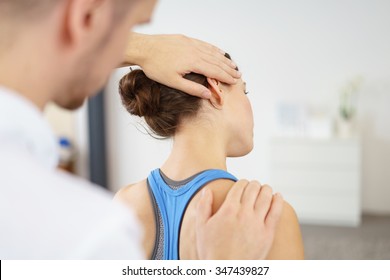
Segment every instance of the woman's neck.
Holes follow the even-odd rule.
[[[213,129],[210,127],[188,126],[181,129],[181,131],[175,135],[174,140],[173,147],[170,155],[161,168],[164,173],[173,180],[183,180],[201,171],[208,169],[221,169],[226,170],[226,146],[222,132],[217,129]]]

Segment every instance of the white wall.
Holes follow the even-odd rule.
[[[312,106],[323,108],[336,113],[339,90],[344,83],[356,75],[361,75],[365,82],[359,99],[359,115],[363,131],[363,209],[370,212],[390,213],[390,113],[388,109],[390,102],[390,0],[369,0],[364,1],[344,0],[295,0],[270,1],[260,0],[199,0],[195,1],[165,0],[159,2],[152,24],[136,30],[145,33],[181,33],[213,43],[230,53],[239,66],[247,83],[255,117],[255,149],[247,157],[229,160],[230,171],[240,177],[254,178],[269,183],[269,168],[267,155],[269,139],[275,126],[274,109],[278,100],[289,100],[303,102]],[[121,106],[117,91],[117,81],[126,70],[122,69],[114,74],[108,88],[111,93],[107,94],[109,147],[110,185],[114,190],[127,184],[145,178],[151,169],[159,167],[169,152],[170,143],[157,141],[139,132],[134,125],[137,121],[129,116]]]

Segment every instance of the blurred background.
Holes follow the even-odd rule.
[[[229,171],[239,177],[258,180],[271,185],[275,191],[279,191],[295,209],[301,224],[307,259],[390,259],[390,16],[390,0],[316,0],[276,1],[254,0],[199,0],[195,1],[165,0],[159,1],[152,24],[139,27],[134,31],[148,34],[179,33],[212,43],[229,53],[238,65],[246,82],[255,117],[255,148],[248,156],[228,160]],[[143,129],[142,120],[130,116],[121,105],[117,89],[119,80],[129,69],[115,70],[104,92],[75,113],[70,113],[51,106],[45,112],[59,138],[63,168],[96,182],[113,191],[147,177],[151,170],[160,166],[169,153],[171,142],[152,139]]]

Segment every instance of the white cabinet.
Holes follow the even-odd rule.
[[[361,146],[359,139],[317,139],[273,138],[270,144],[270,161],[271,183],[274,190],[281,192],[284,197],[294,208],[301,223],[307,223],[356,226],[360,223],[361,217]]]

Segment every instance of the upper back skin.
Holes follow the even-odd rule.
[[[155,243],[156,231],[154,212],[148,189],[147,188],[146,179],[140,182],[126,187],[122,189],[117,193],[116,198],[124,202],[132,208],[136,213],[144,228],[144,237],[143,246],[148,257],[151,258]],[[297,217],[294,210],[289,204],[285,202],[281,219],[276,231],[275,238],[271,249],[266,259],[304,259],[303,244]],[[180,259],[198,259],[196,248],[195,227],[196,208],[200,195],[199,191],[191,201],[188,206],[184,215],[180,235],[180,240],[179,253]],[[217,211],[222,204],[228,192],[235,182],[228,180],[220,179],[207,184],[207,186],[213,193],[213,214]]]

